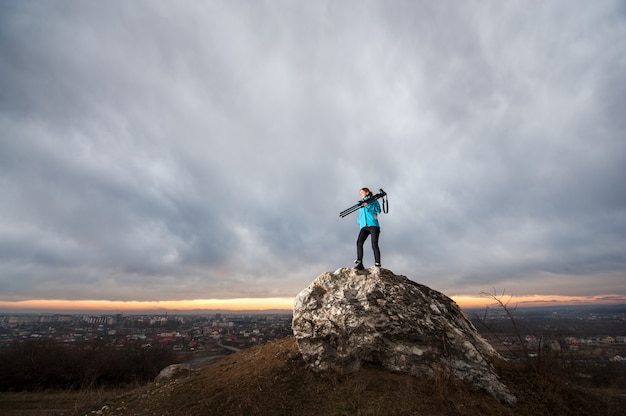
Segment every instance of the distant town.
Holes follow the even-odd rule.
[[[0,348],[7,348],[17,342],[36,339],[52,340],[70,346],[85,345],[96,340],[118,348],[132,345],[144,348],[165,347],[192,357],[201,356],[218,356],[291,335],[292,314],[288,313],[229,313],[189,314],[169,313],[149,314],[0,314]],[[511,317],[500,308],[465,311],[483,337],[499,350],[505,352],[521,342],[533,348],[541,342],[554,348],[573,350],[584,348],[600,347],[598,357],[626,363],[626,305],[605,306],[524,308],[512,311],[520,337],[511,325]]]
[[[98,339],[118,348],[131,345],[145,348],[166,347],[183,352],[204,352],[210,354],[224,354],[276,339],[283,338],[291,334],[292,314],[253,314],[219,313],[200,315],[174,315],[164,314],[136,315],[114,314],[110,315],[74,314],[12,314],[0,315],[0,348],[7,347],[16,342],[32,339],[46,339],[69,345],[83,345]]]
[[[579,359],[583,356],[585,360],[604,362],[608,361],[626,364],[626,305],[620,305],[580,306],[563,306],[510,309],[511,316],[501,307],[484,310],[473,309],[466,312],[481,335],[505,357],[519,356],[522,344],[526,352],[533,355],[543,352],[575,355]]]

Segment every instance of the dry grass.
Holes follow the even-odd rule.
[[[199,416],[216,415],[267,416],[296,415],[300,416],[337,415],[375,416],[380,415],[436,415],[481,416],[570,415],[575,414],[611,416],[622,415],[626,400],[621,392],[595,392],[578,389],[545,375],[539,375],[520,364],[500,363],[498,368],[504,382],[518,398],[518,406],[512,408],[500,403],[487,393],[475,390],[463,383],[445,376],[420,379],[407,375],[390,373],[377,367],[367,367],[352,374],[317,374],[307,370],[292,336],[237,353],[219,360],[207,363],[194,374],[159,385],[152,384],[115,399],[103,402],[97,407],[66,413],[70,415],[84,415],[97,410],[106,415],[130,415],[134,416],[155,415]]]
[[[57,416],[68,413],[68,409],[78,410],[99,405],[104,401],[112,399],[119,396],[122,392],[121,390],[88,389],[71,391],[63,390],[49,390],[37,392],[0,392],[0,414],[3,416]]]

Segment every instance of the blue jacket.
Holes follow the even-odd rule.
[[[361,228],[369,226],[374,226],[379,227],[378,215],[381,211],[380,205],[378,201],[374,199],[374,201],[369,202],[367,206],[359,208],[359,213],[358,222]]]

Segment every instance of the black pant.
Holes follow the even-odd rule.
[[[380,227],[372,226],[368,226],[360,229],[357,241],[357,259],[362,262],[363,256],[363,246],[365,241],[367,237],[371,235],[371,242],[375,260],[376,263],[380,263],[380,252],[379,248],[378,243],[380,232]]]

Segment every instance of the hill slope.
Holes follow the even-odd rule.
[[[612,416],[622,414],[626,400],[615,397],[604,398],[569,387],[562,383],[521,369],[509,363],[499,368],[503,381],[519,399],[514,409],[498,402],[487,393],[474,390],[463,383],[443,375],[422,379],[403,374],[395,374],[379,368],[367,367],[350,374],[315,374],[307,368],[299,352],[293,336],[241,351],[219,360],[206,363],[194,373],[162,384],[153,384],[103,404],[98,410],[98,414],[139,416],[150,415],[204,416],[209,415],[296,415],[300,416],[339,415],[481,415],[570,415],[575,414]],[[83,415],[90,412],[83,409],[79,414]]]

